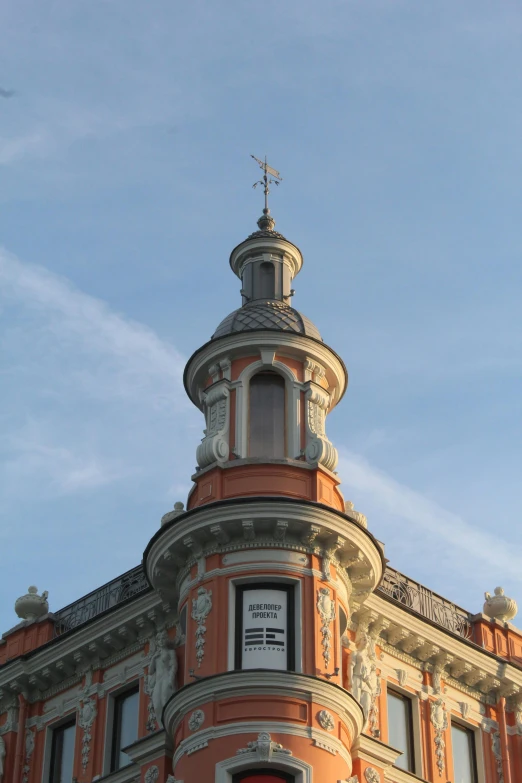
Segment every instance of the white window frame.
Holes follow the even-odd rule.
[[[298,459],[301,453],[300,434],[300,399],[302,384],[298,382],[293,373],[284,363],[275,360],[275,351],[261,351],[261,359],[253,362],[246,367],[231,387],[236,389],[236,455],[240,458],[248,458],[250,383],[251,378],[258,373],[269,370],[280,375],[285,380],[285,459]]]
[[[76,745],[78,738],[78,720],[77,711],[74,710],[46,725],[45,732],[44,755],[42,769],[42,783],[49,783],[50,777],[51,762],[53,738],[53,732],[67,724],[71,723],[73,718],[75,723],[75,758],[76,756]]]
[[[108,693],[106,699],[106,714],[105,729],[104,746],[102,770],[102,776],[110,775],[111,771],[112,742],[114,734],[115,704],[118,697],[134,689],[138,684],[138,692],[139,696],[138,703],[138,723],[139,721],[139,712],[141,693],[140,679],[136,678],[115,688]]]
[[[422,777],[424,766],[420,702],[419,696],[396,683],[386,680],[386,694],[387,724],[389,727],[387,696],[388,698],[388,691],[394,692],[401,696],[409,699],[411,703],[412,726],[413,732],[413,773]],[[388,741],[389,739],[389,729],[388,731]]]
[[[484,746],[483,741],[484,735],[481,727],[467,722],[456,715],[450,714],[449,717],[450,726],[451,756],[451,770],[448,769],[448,773],[451,773],[451,777],[454,778],[453,759],[453,741],[451,729],[452,723],[470,732],[474,738],[474,742],[475,760],[477,772],[477,779],[478,783],[486,783],[484,756]]]
[[[295,783],[313,783],[313,771],[311,766],[305,762],[294,757],[289,757],[269,762],[260,762],[256,757],[253,759],[248,759],[243,756],[235,757],[227,759],[216,764],[215,771],[215,783],[232,783],[232,779],[235,774],[260,768],[272,767],[275,773],[279,771],[292,774],[295,778]]]
[[[303,670],[302,666],[303,644],[302,633],[303,629],[302,614],[302,587],[301,580],[297,578],[260,573],[253,576],[244,576],[233,577],[229,582],[229,613],[228,664],[228,671],[235,671],[236,601],[237,592],[235,586],[253,585],[257,583],[268,583],[288,585],[294,587],[295,648],[295,672],[300,674]]]

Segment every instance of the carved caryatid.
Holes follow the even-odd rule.
[[[153,644],[151,642],[152,652],[148,673],[146,690],[150,694],[155,720],[159,722],[166,703],[174,693],[176,688],[177,660],[173,642],[169,638],[165,630],[158,632]],[[149,718],[152,723],[152,716],[149,710]]]
[[[203,468],[215,462],[224,462],[228,460],[229,454],[229,442],[228,437],[230,417],[229,413],[230,399],[229,384],[228,380],[222,380],[210,387],[208,391],[200,393],[206,420],[205,436],[197,449],[197,457],[198,465]]]
[[[367,625],[360,624],[356,632],[355,649],[351,657],[351,683],[352,693],[363,709],[365,730],[372,721],[372,717],[375,710],[376,702],[379,691],[379,679],[377,671],[375,648],[375,639],[370,635]],[[377,724],[377,715],[373,721]],[[375,725],[370,727],[375,730]]]
[[[327,437],[325,430],[325,420],[330,402],[329,393],[316,384],[310,384],[305,396],[306,402],[306,418],[307,440],[305,454],[307,462],[314,464],[320,464],[329,470],[333,471],[337,465],[338,457],[337,451]]]

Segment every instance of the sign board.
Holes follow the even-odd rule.
[[[288,608],[289,595],[288,591],[275,588],[246,589],[243,594],[242,627],[242,668],[269,668],[286,670],[288,666]]]

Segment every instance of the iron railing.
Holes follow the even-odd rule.
[[[107,610],[125,601],[148,591],[150,587],[145,577],[143,567],[139,565],[73,603],[54,613],[55,623],[55,635],[60,635],[87,622]]]
[[[463,638],[471,638],[473,627],[470,613],[395,570],[387,566],[382,582],[377,591],[390,597],[395,601],[440,626]]]
[[[471,638],[473,629],[470,613],[392,568],[386,567],[382,582],[377,591],[462,638]],[[140,565],[55,613],[55,634],[60,635],[87,622],[107,610],[127,600],[150,590],[144,574],[143,567]]]

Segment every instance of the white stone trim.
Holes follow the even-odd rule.
[[[216,764],[215,779],[215,783],[231,783],[233,775],[239,772],[265,766],[266,768],[266,763],[258,762],[255,757],[255,753],[251,753],[232,757]],[[305,762],[292,756],[285,756],[271,761],[270,766],[276,771],[281,771],[293,773],[297,783],[313,783],[313,771],[311,766]]]
[[[474,734],[474,741],[476,758],[477,778],[478,783],[486,783],[485,768],[485,761],[484,746],[485,734],[482,726],[478,726],[471,724],[455,715],[449,716],[449,731],[450,741],[452,744],[451,725],[453,723],[469,731]],[[446,763],[448,779],[454,778],[453,767]],[[451,753],[447,752],[447,759],[449,763],[453,757],[453,749],[451,746]]]
[[[411,713],[412,715],[414,768],[413,772],[421,778],[424,767],[423,740],[422,733],[420,699],[418,693],[413,693],[399,684],[391,683],[386,680],[385,685],[386,689],[385,696],[386,699],[389,690],[402,695],[410,700],[411,704]],[[389,721],[387,717],[387,724],[389,727]]]

